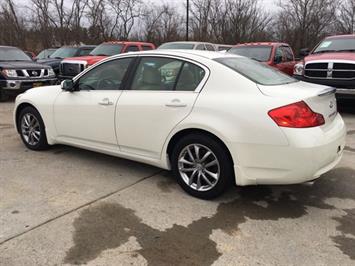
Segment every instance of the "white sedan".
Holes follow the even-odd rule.
[[[233,184],[241,185],[270,184],[293,184],[313,180],[331,169],[340,161],[345,143],[346,127],[337,109],[334,89],[298,81],[256,61],[235,55],[203,51],[166,51],[162,50],[119,55],[108,58],[84,71],[72,80],[66,80],[60,85],[32,89],[17,97],[14,113],[14,120],[18,131],[25,145],[31,150],[41,150],[55,144],[65,144],[142,162],[166,169],[171,169],[181,187],[190,194],[205,199],[216,197]]]

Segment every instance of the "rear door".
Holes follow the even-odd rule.
[[[170,57],[159,56],[142,56],[137,65],[136,71],[132,76],[131,83],[128,90],[124,90],[119,100],[116,112],[117,121],[116,128],[118,138],[118,142],[122,151],[142,156],[153,158],[160,158],[162,149],[165,141],[172,129],[190,113],[197,98],[198,94],[208,77],[208,69],[201,65]]]

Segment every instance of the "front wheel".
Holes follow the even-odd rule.
[[[34,150],[43,150],[49,147],[46,136],[44,123],[39,113],[35,108],[31,107],[26,107],[21,111],[19,116],[18,125],[22,141],[29,149]]]
[[[209,136],[200,134],[195,134],[186,136],[179,140],[173,150],[171,158],[173,173],[181,187],[189,194],[202,199],[212,199],[222,194],[228,187],[232,185],[233,177],[233,164],[228,152],[224,146],[213,138]]]

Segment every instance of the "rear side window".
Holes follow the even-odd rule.
[[[224,57],[215,59],[214,60],[230,68],[249,79],[254,82],[258,84],[265,85],[280,85],[284,84],[297,82],[297,80],[271,67],[253,60],[247,58],[227,57]]]
[[[128,46],[126,50],[126,52],[130,52],[139,51],[139,50],[138,46],[132,45],[130,46]]]
[[[149,50],[153,50],[153,47],[147,45],[143,45],[142,48],[144,51]]]
[[[196,50],[206,50],[206,49],[204,44],[200,44],[196,46]]]
[[[212,45],[208,44],[204,45],[206,46],[207,50],[211,51],[215,51],[215,49]]]
[[[179,91],[195,91],[197,87],[200,83],[204,77],[205,73],[205,71],[200,67],[190,63],[186,62],[185,62],[182,67],[178,81],[176,85],[176,90]]]
[[[158,91],[171,91],[175,90],[182,91],[194,91],[197,87],[205,75],[205,71],[200,67],[188,62],[172,58],[152,57],[143,57],[140,61],[134,77],[131,88],[133,90]]]

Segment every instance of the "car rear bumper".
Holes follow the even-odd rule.
[[[321,127],[302,129],[283,128],[282,130],[289,141],[289,146],[275,146],[255,144],[239,144],[233,145],[233,150],[232,155],[237,163],[235,167],[236,181],[237,185],[274,184],[292,184],[301,183],[313,180],[335,167],[340,160],[345,146],[346,128],[341,116],[338,114],[331,124]]]
[[[6,80],[0,81],[0,86],[1,90],[7,94],[18,94],[23,92],[36,86],[45,86],[52,85],[56,84],[57,80],[56,78],[51,78],[53,79],[46,79],[26,80]]]
[[[343,96],[347,98],[349,97],[354,98],[355,98],[355,80],[346,80],[326,79],[316,79],[304,77],[305,76],[294,75],[294,79],[295,78],[302,81],[312,83],[334,87],[337,89],[336,92],[338,98],[342,98]]]

